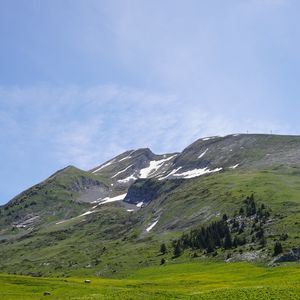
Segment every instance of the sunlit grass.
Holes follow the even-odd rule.
[[[24,276],[0,275],[0,299],[41,299],[46,291],[52,294],[47,299],[217,299],[221,298],[226,299],[300,299],[300,288],[298,284],[300,280],[300,265],[267,268],[245,263],[234,263],[230,264],[214,262],[200,262],[191,264],[176,264],[168,266],[145,268],[124,279],[111,279],[91,278],[91,284],[84,283],[84,278],[70,278],[66,279],[46,278],[35,278]]]

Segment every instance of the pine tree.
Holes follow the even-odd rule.
[[[232,240],[231,235],[229,230],[227,231],[226,232],[224,242],[224,247],[225,249],[229,249],[232,248]]]
[[[179,239],[175,244],[174,242],[174,257],[179,257],[181,255],[182,251]]]
[[[235,236],[233,242],[233,247],[236,248],[237,248],[237,247],[239,243],[238,238],[239,237]]]
[[[265,247],[267,243],[266,239],[263,235],[262,237],[259,242],[259,243],[261,247]]]
[[[282,246],[280,242],[278,241],[277,240],[274,246],[274,251],[273,255],[276,256],[281,253],[283,252]]]
[[[209,235],[207,242],[207,249],[206,247],[207,253],[210,253],[214,251],[215,247],[214,243],[211,237]]]
[[[167,248],[165,244],[163,242],[160,246],[160,252],[162,255],[166,254],[167,250]]]
[[[258,231],[256,233],[256,238],[258,239],[262,239],[260,238],[264,237],[264,230],[261,223],[259,225]]]

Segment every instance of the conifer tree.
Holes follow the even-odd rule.
[[[224,243],[224,247],[225,249],[229,249],[232,248],[232,240],[231,235],[229,231],[230,230],[228,230],[225,235]]]
[[[179,239],[178,242],[177,240],[174,244],[174,257],[179,257],[181,255],[182,251]]]
[[[276,256],[281,253],[283,252],[282,246],[280,242],[278,241],[277,240],[274,246],[274,250],[273,255]]]
[[[160,252],[163,256],[167,251],[167,248],[165,244],[166,243],[162,243],[160,246]]]

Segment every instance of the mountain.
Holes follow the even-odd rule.
[[[179,153],[157,155],[147,148],[127,151],[88,171],[84,171],[72,166],[67,167],[57,172],[44,181],[23,192],[0,208],[0,266],[2,271],[21,274],[56,276],[60,275],[93,274],[104,276],[122,276],[135,269],[160,263],[159,247],[163,242],[168,250],[163,256],[174,263],[194,259],[214,257],[224,260],[251,260],[267,263],[298,259],[296,249],[300,246],[297,225],[300,220],[300,136],[290,136],[247,134],[234,134],[223,137],[208,137],[199,139]],[[282,249],[274,256],[275,245],[280,245]]]

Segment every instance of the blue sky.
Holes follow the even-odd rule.
[[[295,0],[220,0],[198,1],[154,0],[150,1],[136,0],[109,1],[93,0],[0,0],[0,155],[1,159],[0,180],[0,203],[4,203],[26,188],[44,179],[58,169],[71,164],[84,169],[89,169],[126,150],[149,146],[156,153],[179,151],[197,138],[210,135],[222,135],[235,132],[271,132],[285,134],[298,134],[300,129],[299,121],[300,97],[299,75],[300,71],[300,2]]]

